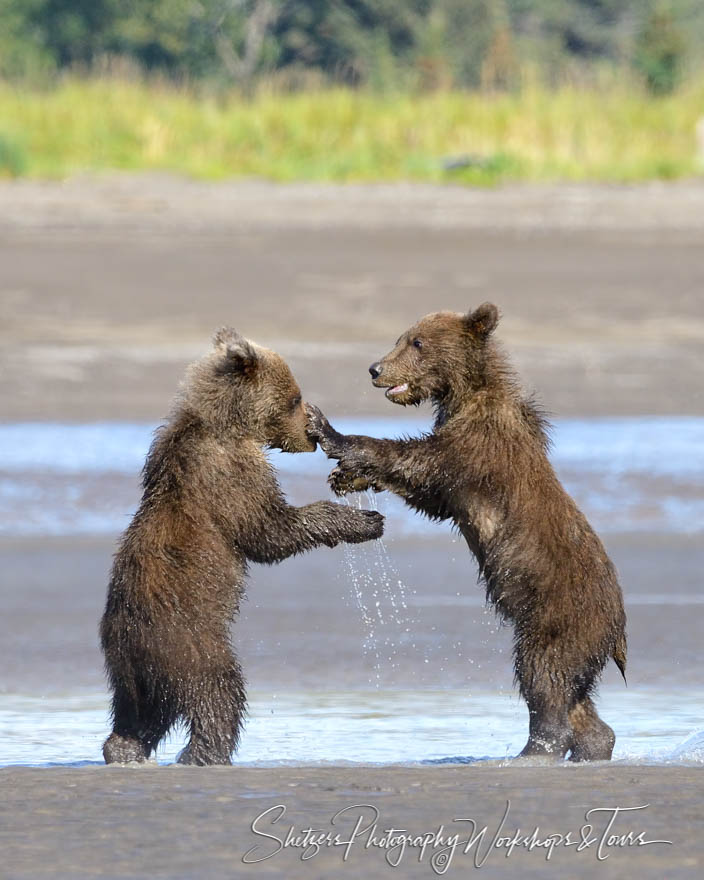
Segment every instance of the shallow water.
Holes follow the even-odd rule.
[[[235,763],[253,766],[274,766],[283,764],[455,762],[466,763],[482,759],[501,760],[517,754],[525,743],[528,716],[523,702],[509,694],[439,690],[370,690],[345,692],[318,692],[252,693],[250,701],[250,712]],[[18,695],[0,696],[0,766],[21,765],[76,764],[83,762],[102,762],[101,746],[109,730],[106,694],[41,698]],[[607,695],[599,702],[601,715],[612,724],[618,737],[613,759],[639,763],[704,763],[704,691],[676,693],[641,689],[620,695]],[[159,748],[158,762],[172,763],[186,740],[179,731]]]
[[[704,530],[704,418],[645,418],[562,420],[555,423],[552,457],[556,470],[596,528],[603,533],[649,531],[693,534]],[[139,475],[155,426],[135,423],[105,423],[85,424],[27,423],[0,425],[0,535],[21,536],[110,534],[123,530],[139,499]],[[289,455],[271,451],[271,461],[281,473],[283,486],[296,504],[327,492],[324,480],[331,466],[323,454]],[[422,535],[446,528],[413,514],[398,499],[380,496],[380,508],[389,518],[388,533]],[[400,420],[340,420],[337,427],[346,432],[385,436],[416,434],[428,426],[428,422]]]
[[[508,635],[485,608],[462,542],[456,552],[446,524],[429,523],[386,494],[353,496],[347,503],[379,507],[388,517],[385,542],[310,554],[274,570],[255,566],[237,632],[251,682],[250,716],[236,761],[248,764],[501,760],[521,750],[528,730],[526,708],[510,689]],[[139,424],[33,424],[0,426],[0,532],[14,556],[4,572],[5,627],[0,634],[5,647],[0,708],[0,765],[99,762],[108,726],[106,694],[96,690],[100,662],[94,638],[110,558],[90,549],[95,535],[113,537],[128,523],[139,497],[139,474],[154,426]],[[631,645],[628,689],[606,680],[599,710],[617,733],[615,759],[639,762],[704,762],[704,695],[698,674],[702,606],[700,536],[704,529],[704,418],[625,418],[557,422],[552,457],[556,469],[593,523],[622,553]],[[331,465],[321,453],[296,456],[270,453],[293,504],[328,495],[324,480]],[[339,422],[341,430],[390,437],[423,430],[423,422],[384,421]],[[159,761],[172,762],[184,741],[176,735],[159,751]]]

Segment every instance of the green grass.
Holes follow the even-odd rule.
[[[17,177],[21,175],[26,171],[27,163],[26,153],[20,144],[14,139],[0,132],[0,178],[5,177]]]
[[[238,95],[202,96],[188,90],[138,82],[69,78],[47,92],[0,83],[0,174],[56,178],[87,170],[166,170],[199,178],[256,177],[284,181],[369,181],[392,180],[457,181],[481,186],[508,180],[632,181],[683,177],[702,171],[696,155],[695,124],[704,113],[704,80],[692,84],[670,97],[657,99],[623,86],[601,91],[570,88],[554,91],[532,86],[517,94],[495,95],[449,92],[420,95],[385,95],[339,89],[293,94],[277,94],[263,90],[249,100]],[[465,155],[470,159],[449,171],[444,161]]]

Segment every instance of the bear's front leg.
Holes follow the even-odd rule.
[[[344,435],[334,429],[321,411],[313,405],[306,404],[308,419],[308,436],[317,442],[328,457],[339,461],[339,471],[346,473],[344,477],[340,476],[335,482],[342,488],[350,480],[359,482],[360,488],[370,488],[363,485],[363,481],[373,482],[371,472],[381,451],[394,441],[380,440],[362,435]],[[359,491],[360,489],[346,488],[345,491]]]
[[[307,405],[308,423],[308,435],[318,443],[329,458],[338,459],[338,466],[329,477],[331,488],[338,495],[370,488],[377,492],[390,491],[398,495],[413,507],[436,518],[449,518],[443,506],[444,488],[438,479],[437,466],[438,456],[442,453],[441,442],[435,435],[401,440],[381,439],[360,435],[344,435],[335,430],[321,411],[315,406]],[[449,479],[446,469],[440,474],[444,483]]]

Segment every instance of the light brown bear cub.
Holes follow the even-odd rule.
[[[624,674],[626,659],[625,614],[616,572],[595,532],[559,482],[548,459],[547,422],[533,402],[522,395],[515,374],[491,336],[499,320],[497,307],[488,303],[465,315],[447,312],[427,315],[400,337],[392,351],[369,369],[375,386],[386,388],[387,399],[404,406],[431,400],[437,413],[432,433],[418,439],[384,440],[338,434],[316,408],[309,408],[311,430],[328,456],[340,462],[329,481],[338,494],[366,488],[396,492],[411,506],[434,519],[451,521],[461,532],[478,561],[489,600],[504,619],[513,622],[515,677],[529,710],[529,739],[521,755],[546,755],[578,761],[611,758],[615,738],[612,729],[599,718],[592,697],[599,675],[611,657]]]
[[[217,332],[212,352],[189,369],[183,391],[167,424],[158,430],[144,466],[142,501],[116,552],[100,634],[112,694],[113,730],[103,747],[106,762],[145,761],[174,724],[186,722],[191,738],[179,761],[194,764],[228,764],[238,742],[245,706],[245,686],[240,666],[230,644],[230,624],[242,598],[248,562],[274,563],[317,546],[370,540],[382,536],[383,517],[324,500],[299,508],[288,506],[262,447],[294,452],[314,451],[316,444],[306,433],[307,421],[300,391],[286,363],[276,354],[249,342],[228,328]]]

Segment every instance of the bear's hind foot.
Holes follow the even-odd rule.
[[[611,759],[615,741],[615,734],[611,727],[600,718],[591,699],[587,697],[573,708],[570,713],[569,718],[572,729],[572,735],[569,760],[573,762],[594,761],[607,761]]]
[[[615,740],[614,730],[602,721],[600,729],[594,728],[586,735],[582,734],[579,738],[574,740],[569,757],[570,762],[597,761],[611,761]]]
[[[555,725],[542,724],[530,733],[528,741],[523,749],[517,757],[521,758],[542,759],[540,763],[563,760],[569,748],[571,741],[571,730]]]
[[[545,744],[541,742],[536,742],[530,739],[526,745],[514,760],[522,763],[531,764],[551,764],[563,760],[567,751],[566,747],[564,748],[555,744]]]
[[[177,764],[196,766],[202,766],[223,765],[228,766],[232,764],[231,756],[229,752],[226,754],[220,751],[209,749],[199,745],[188,744],[180,753],[177,758]]]
[[[143,744],[135,737],[127,737],[113,732],[104,743],[103,748],[103,754],[106,764],[117,763],[125,764],[135,762],[143,763],[147,760],[148,754]]]

